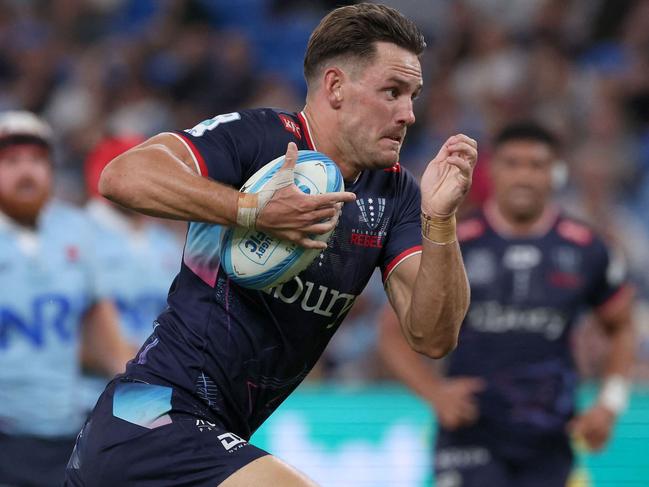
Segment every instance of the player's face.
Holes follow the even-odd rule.
[[[491,164],[491,174],[495,200],[504,216],[518,222],[530,221],[540,216],[552,191],[552,168],[555,155],[551,147],[544,143],[532,140],[513,140],[501,144],[494,153]]]
[[[48,149],[37,144],[21,144],[6,147],[0,150],[0,210],[13,219],[22,224],[30,225],[34,224],[41,209],[49,197],[52,180],[52,173]]]
[[[407,127],[414,123],[413,101],[421,89],[422,83],[422,76],[420,63],[416,55],[393,44],[382,42],[376,42],[377,53],[373,62],[354,70],[351,77],[343,87],[344,99],[339,115],[342,132],[343,148],[346,158],[361,169],[365,168],[374,169],[392,167],[399,159],[399,155],[406,133]]]

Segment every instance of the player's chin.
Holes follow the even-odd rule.
[[[399,161],[400,155],[400,147],[394,147],[387,149],[383,148],[377,152],[374,156],[372,160],[372,169],[385,169],[393,167]]]

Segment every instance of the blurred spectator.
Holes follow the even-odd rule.
[[[0,290],[0,441],[0,484],[22,486],[57,486],[62,483],[64,470],[76,436],[85,418],[83,407],[79,400],[80,354],[88,366],[111,376],[123,370],[125,362],[132,357],[132,351],[120,336],[114,308],[101,285],[94,255],[95,242],[87,218],[78,210],[51,200],[52,168],[52,136],[50,127],[29,112],[0,112]]]

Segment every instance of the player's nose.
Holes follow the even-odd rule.
[[[397,122],[401,125],[409,126],[415,123],[415,117],[412,100],[406,99],[400,107],[400,109],[397,115]]]

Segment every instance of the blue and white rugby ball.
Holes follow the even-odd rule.
[[[247,229],[240,227],[230,227],[223,232],[220,249],[221,266],[231,279],[243,287],[260,290],[267,289],[288,281],[305,269],[321,251],[317,249],[306,249],[294,243],[277,239],[262,231]],[[344,185],[341,172],[333,161],[323,154],[315,151],[301,150],[298,154],[293,180],[299,189],[308,194],[318,194],[341,191]],[[240,191],[254,193],[260,191],[283,164],[285,157],[281,156],[262,167],[244,185]],[[314,236],[314,240],[327,241],[333,230],[325,234]]]

